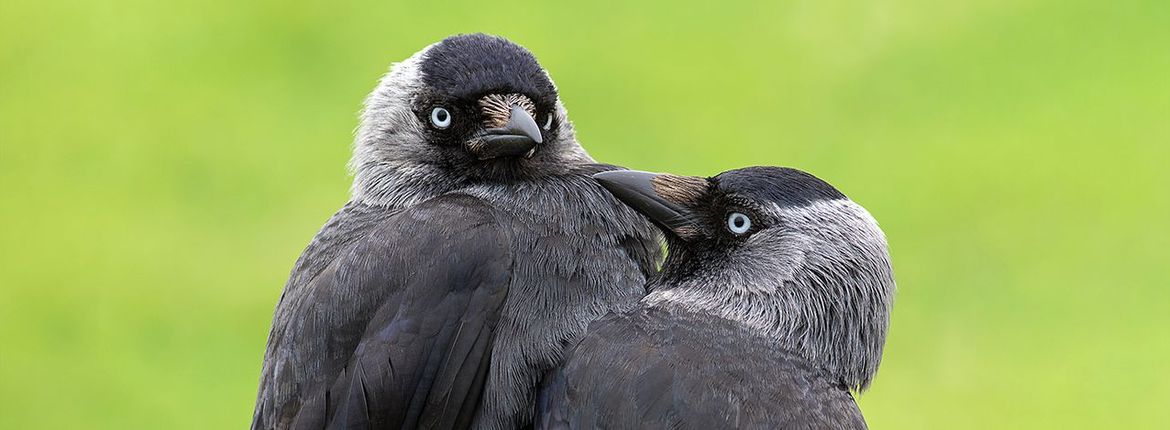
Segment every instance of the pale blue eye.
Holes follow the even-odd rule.
[[[437,107],[432,110],[430,119],[432,123],[436,128],[443,129],[449,127],[452,121],[452,116],[445,108]]]
[[[546,131],[551,129],[552,121],[553,119],[551,113],[547,118],[547,119],[543,127]]]
[[[749,231],[751,227],[751,218],[741,213],[735,212],[728,215],[727,224],[729,230],[735,234],[743,234]]]

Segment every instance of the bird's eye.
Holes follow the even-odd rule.
[[[728,215],[727,222],[728,229],[733,233],[739,235],[743,234],[749,231],[752,223],[750,218],[748,216],[738,212],[734,212]]]
[[[549,114],[543,127],[546,131],[551,129],[552,122],[553,118],[551,114]]]
[[[439,129],[445,129],[450,126],[452,119],[452,115],[444,108],[440,107],[436,107],[432,110],[430,118],[433,125]]]

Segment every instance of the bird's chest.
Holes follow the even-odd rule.
[[[623,308],[636,302],[644,293],[645,280],[637,263],[629,254],[626,247],[633,235],[602,217],[593,216],[586,210],[571,205],[555,209],[562,211],[563,217],[553,216],[543,222],[532,219],[513,225],[513,248],[516,268],[509,292],[508,304],[516,313],[506,316],[519,319],[541,320],[556,327],[557,320],[564,320],[564,329],[572,330],[597,317],[610,309]]]
[[[644,293],[644,276],[637,260],[630,252],[643,247],[631,245],[654,242],[655,238],[642,218],[619,203],[594,184],[566,183],[556,187],[543,187],[525,190],[511,204],[498,206],[505,213],[510,233],[515,265],[508,301],[515,313],[509,316],[516,318],[567,320],[566,324],[575,327],[594,319],[602,311],[635,303]]]
[[[485,400],[479,423],[512,423],[511,427],[528,422],[530,409],[524,406],[532,397],[542,375],[560,362],[568,344],[583,333],[588,323],[611,311],[633,308],[644,294],[645,279],[639,264],[626,250],[630,242],[655,240],[644,222],[608,197],[595,193],[597,187],[585,188],[560,187],[560,193],[521,192],[521,198],[499,206],[508,227],[514,263],[508,294],[495,332],[488,386],[493,395]]]

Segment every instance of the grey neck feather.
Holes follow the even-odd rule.
[[[778,218],[783,220],[783,226],[757,232],[735,251],[714,255],[671,255],[684,260],[672,263],[699,269],[681,278],[670,277],[672,262],[669,256],[662,277],[650,287],[652,291],[643,301],[647,306],[674,306],[739,322],[751,330],[778,340],[786,347],[837,376],[849,388],[860,391],[867,388],[878,368],[886,335],[895,286],[885,238],[875,221],[864,209],[848,200],[819,201],[807,207],[776,209]]]
[[[437,148],[427,142],[426,130],[412,110],[412,99],[424,89],[420,73],[420,64],[434,44],[392,67],[366,99],[359,126],[356,133],[353,155],[349,164],[354,179],[351,199],[372,205],[398,207],[410,206],[433,197],[473,185],[467,174],[448,167],[441,161],[445,155]],[[558,99],[556,115],[558,127],[556,135],[549,139],[531,163],[541,168],[554,168],[594,162],[576,140],[575,132],[562,103]]]

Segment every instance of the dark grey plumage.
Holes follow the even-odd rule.
[[[777,168],[749,168],[727,172],[709,179],[637,172],[607,172],[595,176],[614,194],[658,223],[668,234],[669,253],[660,276],[647,285],[650,292],[638,309],[610,314],[590,324],[585,335],[569,350],[564,363],[546,377],[538,405],[537,428],[866,428],[850,391],[867,388],[880,361],[894,286],[884,235],[870,215],[828,184],[802,171]]]
[[[589,176],[614,167],[595,163],[580,147],[552,84],[529,52],[503,39],[482,35],[451,37],[396,65],[367,100],[355,147],[353,199],[327,223],[296,263],[276,310],[264,361],[252,428],[517,428],[531,423],[535,390],[541,376],[561,359],[565,345],[601,314],[633,308],[646,291],[642,286],[660,257],[658,232],[640,216],[615,200]],[[500,101],[516,104],[501,115]],[[444,115],[431,117],[442,106]]]
[[[564,368],[553,373],[542,393],[539,407],[543,415],[540,428],[594,429],[599,428],[656,428],[714,429],[731,428],[862,428],[865,424],[845,385],[773,340],[725,320],[676,308],[647,307],[626,313],[606,316],[591,325],[587,334],[570,353]]]

